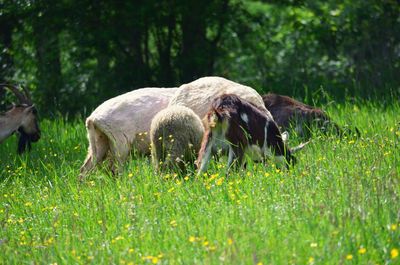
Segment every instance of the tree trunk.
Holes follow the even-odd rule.
[[[34,21],[33,26],[35,41],[36,58],[37,62],[38,75],[37,77],[39,89],[43,91],[41,94],[42,96],[42,101],[43,105],[58,106],[61,94],[60,92],[63,87],[62,75],[61,71],[60,52],[58,32],[55,28],[49,26],[50,21],[46,19],[44,14],[43,17],[39,17],[37,21]]]
[[[189,82],[205,75],[208,71],[210,51],[209,50],[209,44],[206,38],[206,16],[205,11],[207,4],[200,1],[195,1],[192,5],[184,7],[182,14],[181,29],[182,27],[182,41],[181,52],[179,57],[180,67],[180,82]],[[196,14],[193,14],[192,10],[196,10]]]

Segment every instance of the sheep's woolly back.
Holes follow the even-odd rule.
[[[253,88],[219,77],[204,77],[187,84],[182,85],[175,95],[171,99],[169,106],[178,105],[185,106],[191,108],[199,117],[203,118],[210,108],[213,100],[223,94],[234,94],[245,100],[249,101],[272,118],[271,114],[269,112],[265,107],[262,97]]]
[[[142,88],[117,96],[106,101],[96,108],[93,112],[87,119],[87,124],[90,120],[94,124],[96,128],[106,135],[110,141],[120,142],[124,144],[132,145],[141,153],[149,153],[149,147],[150,141],[148,135],[152,118],[161,110],[167,107],[170,100],[179,88]]]
[[[204,128],[200,119],[191,109],[183,106],[170,106],[158,113],[153,119],[151,123],[150,136],[151,142],[153,163],[156,168],[171,168],[175,166],[179,167],[182,170],[184,166],[184,162],[190,161],[194,161],[197,153],[200,148],[201,143],[204,132]],[[160,160],[163,164],[163,166],[159,165]]]

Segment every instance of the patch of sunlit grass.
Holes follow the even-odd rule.
[[[398,106],[384,110],[366,104],[353,113],[350,105],[328,110],[331,116],[340,124],[351,123],[360,129],[362,137],[352,138],[317,135],[303,151],[297,154],[298,164],[288,171],[278,169],[270,162],[264,164],[249,162],[246,168],[226,173],[226,157],[211,163],[209,172],[198,177],[190,172],[180,178],[175,171],[160,175],[154,171],[148,158],[132,156],[119,176],[112,177],[103,169],[96,170],[84,183],[78,181],[79,168],[86,154],[87,146],[86,133],[82,122],[42,121],[43,139],[33,145],[31,153],[21,156],[14,155],[17,142],[13,138],[0,145],[0,240],[0,264],[38,263],[51,264],[102,264],[106,263],[127,264],[243,264],[397,264],[399,252],[400,222],[398,218],[399,207],[400,168],[398,114],[400,110]],[[291,138],[291,146],[302,140]]]

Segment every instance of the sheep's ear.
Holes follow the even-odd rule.
[[[287,143],[289,139],[289,133],[286,131],[284,131],[281,135],[282,139],[284,143]]]

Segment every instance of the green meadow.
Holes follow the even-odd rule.
[[[16,155],[16,136],[11,137],[0,145],[0,264],[400,264],[400,106],[397,102],[387,106],[364,102],[354,105],[349,103],[328,106],[327,111],[336,123],[359,127],[361,134],[360,138],[327,136],[316,133],[308,146],[296,155],[298,162],[290,171],[280,171],[272,164],[249,163],[246,169],[225,174],[225,160],[213,162],[206,176],[196,177],[193,173],[179,178],[173,173],[161,175],[154,172],[149,158],[132,156],[126,164],[121,175],[117,177],[110,176],[105,169],[96,170],[82,182],[78,181],[79,169],[85,157],[88,143],[83,119],[69,121],[62,119],[41,121],[42,139],[32,147],[32,152],[20,156]],[[290,145],[294,146],[301,141],[291,134]]]

